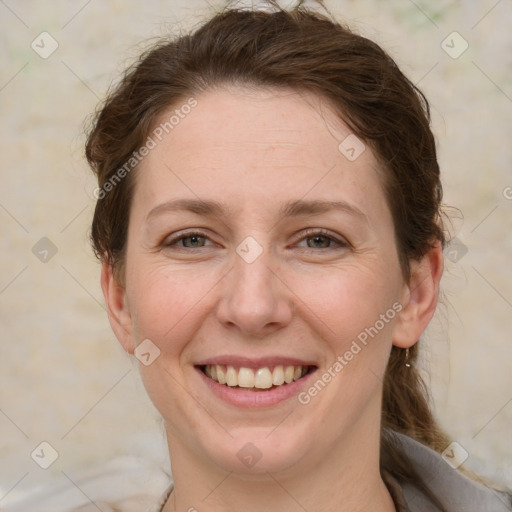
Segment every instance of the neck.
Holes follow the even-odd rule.
[[[249,476],[223,471],[204,460],[198,460],[175,439],[169,439],[174,480],[174,490],[164,508],[164,512],[239,512],[259,512],[263,510],[270,512],[294,511],[323,512],[395,512],[393,501],[381,477],[379,463],[380,430],[373,428],[373,432],[355,432],[358,441],[348,436],[336,448],[320,456],[282,472],[267,472]]]

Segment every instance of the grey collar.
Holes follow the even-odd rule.
[[[398,446],[407,454],[419,475],[423,478],[425,483],[448,512],[512,512],[512,492],[501,492],[487,487],[481,483],[468,477],[448,464],[439,453],[408,436],[393,431],[390,436],[391,441]],[[415,486],[407,483],[400,485],[406,505],[404,512],[439,512],[438,508]]]

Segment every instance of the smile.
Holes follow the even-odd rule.
[[[214,381],[229,387],[248,391],[269,390],[287,385],[302,378],[314,368],[310,366],[294,365],[277,365],[272,367],[266,366],[259,368],[237,367],[230,365],[203,365],[200,368],[206,376]]]

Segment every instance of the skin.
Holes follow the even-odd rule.
[[[294,91],[233,88],[212,90],[196,96],[198,104],[143,161],[139,169],[131,211],[123,284],[117,282],[108,263],[102,266],[102,285],[113,330],[125,350],[132,354],[141,340],[150,339],[162,353],[150,366],[139,365],[148,394],[165,421],[175,486],[164,511],[303,511],[391,511],[396,509],[378,471],[382,381],[392,344],[407,349],[417,341],[434,313],[442,267],[442,249],[437,245],[420,261],[411,262],[412,274],[408,283],[403,279],[394,238],[393,220],[383,192],[383,173],[369,147],[354,161],[349,161],[337,148],[351,131],[319,97]],[[353,340],[398,301],[403,309],[305,406],[294,397],[268,408],[244,409],[228,404],[213,395],[193,367],[198,361],[225,353],[253,357],[285,355],[315,362],[319,377],[349,348]],[[344,201],[361,214],[336,209],[281,218],[280,207],[292,200]],[[228,210],[211,215],[161,208],[147,219],[152,209],[173,199],[198,199],[223,203]],[[238,255],[235,248],[249,235],[262,247],[262,254],[250,264]],[[247,442],[255,444],[262,457],[252,468],[245,467],[236,455]],[[201,230],[208,237],[168,244],[184,231]],[[319,229],[329,233],[314,238]]]

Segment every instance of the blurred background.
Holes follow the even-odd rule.
[[[94,181],[83,157],[84,124],[112,83],[152,37],[182,32],[194,27],[226,3],[213,0],[151,0],[143,2],[112,0],[21,1],[0,0],[0,176],[0,331],[3,342],[0,360],[0,507],[7,494],[12,498],[53,480],[71,485],[69,476],[77,470],[127,455],[146,458],[166,467],[168,463],[163,427],[139,380],[137,367],[120,348],[109,327],[99,284],[99,268],[87,241],[94,203]],[[455,1],[441,0],[333,0],[324,2],[331,12],[358,32],[380,43],[430,99],[447,204],[459,210],[451,210],[453,243],[447,248],[442,304],[423,341],[424,364],[441,424],[468,455],[466,467],[512,487],[512,235],[512,2],[508,0]]]

